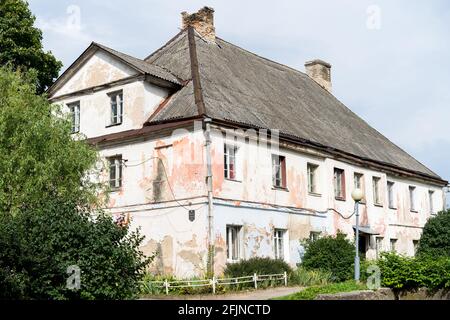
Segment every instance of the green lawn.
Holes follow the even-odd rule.
[[[305,289],[299,292],[286,296],[278,297],[273,300],[313,300],[317,295],[322,294],[332,294],[337,293],[354,291],[361,290],[367,290],[367,286],[363,283],[357,283],[353,281],[349,281],[338,283],[333,283],[321,286],[313,286]]]

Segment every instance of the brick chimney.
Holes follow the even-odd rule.
[[[324,61],[318,59],[314,59],[316,60],[309,61],[305,63],[305,67],[307,75],[328,91],[331,92],[332,87],[331,78],[331,65]]]
[[[214,9],[206,6],[202,8],[197,12],[189,15],[186,11],[181,13],[182,17],[182,29],[186,29],[187,27],[191,26],[203,37],[209,41],[215,42],[214,14]]]

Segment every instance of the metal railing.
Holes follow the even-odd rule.
[[[277,274],[271,274],[261,275],[255,274],[251,276],[246,276],[231,278],[221,278],[213,277],[212,279],[190,280],[176,280],[170,281],[166,280],[162,281],[149,281],[145,283],[151,284],[155,287],[164,288],[166,295],[168,295],[171,288],[205,287],[210,286],[212,289],[212,293],[215,294],[217,285],[235,285],[247,283],[253,283],[254,288],[258,290],[258,282],[267,281],[283,281],[285,286],[287,286],[287,272]]]

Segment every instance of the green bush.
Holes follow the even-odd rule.
[[[418,255],[422,256],[427,255],[434,257],[445,256],[450,257],[450,210],[449,210],[439,212],[436,216],[429,219],[425,224],[421,238],[419,242]]]
[[[289,283],[298,285],[303,286],[309,286],[324,285],[331,281],[332,273],[319,270],[307,270],[303,267],[299,267],[291,273],[289,277]]]
[[[100,214],[93,219],[89,210],[72,203],[61,203],[57,198],[36,209],[24,209],[14,215],[0,212],[0,299],[122,299],[134,297],[138,292],[139,282],[149,261],[139,249],[142,239],[138,232],[128,232],[128,228],[116,225],[110,216]],[[80,267],[80,289],[66,284],[75,284],[70,266]]]
[[[332,273],[331,281],[343,281],[352,279],[353,275],[353,271],[355,248],[353,244],[347,239],[345,234],[338,232],[336,237],[326,236],[313,241],[307,240],[303,243],[305,247],[305,252],[302,259],[301,266],[308,270],[319,270]]]
[[[259,274],[278,274],[282,273],[286,271],[288,273],[292,272],[292,268],[283,260],[279,259],[263,258],[259,257],[255,257],[247,260],[242,260],[238,262],[234,263],[228,263],[225,268],[224,273],[227,277],[237,277],[253,275],[254,273]]]
[[[377,262],[381,272],[381,282],[382,286],[390,287],[396,289],[416,289],[422,287],[426,287],[430,289],[446,289],[450,288],[450,258],[444,257],[434,258],[427,256],[416,258],[406,257],[392,253],[384,253]]]

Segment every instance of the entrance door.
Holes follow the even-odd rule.
[[[368,247],[368,243],[369,239],[367,235],[361,234],[359,236],[359,250],[361,258],[366,258],[366,254]]]

